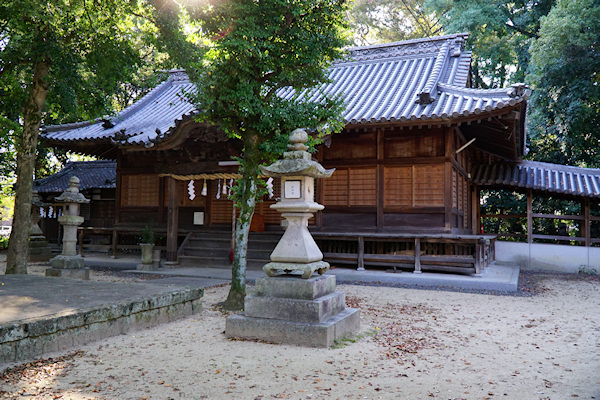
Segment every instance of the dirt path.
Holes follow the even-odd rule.
[[[200,315],[133,334],[119,336],[79,348],[76,354],[53,354],[55,360],[39,362],[5,372],[0,383],[0,398],[71,399],[266,399],[277,398],[300,399],[565,399],[569,398],[600,399],[600,281],[572,275],[567,280],[541,276],[542,293],[532,297],[512,297],[425,290],[339,285],[338,289],[345,292],[348,304],[361,309],[361,335],[354,341],[343,342],[335,348],[324,350],[228,339],[223,335],[226,315],[212,306],[226,297],[228,287],[209,288],[205,295],[205,311]]]

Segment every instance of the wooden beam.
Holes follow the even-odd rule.
[[[167,228],[167,242],[166,261],[171,262],[177,262],[178,238],[178,198],[177,181],[172,178],[168,178],[168,205]]]
[[[471,203],[472,233],[477,234],[481,233],[480,230],[481,220],[480,211],[481,213],[480,206],[480,188],[476,185],[471,186]]]
[[[452,230],[452,190],[453,192],[452,183],[452,162],[454,146],[453,139],[453,129],[445,129],[445,153],[446,161],[444,165],[444,202],[445,212],[444,225],[446,230]]]

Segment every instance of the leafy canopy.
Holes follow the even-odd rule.
[[[341,130],[342,100],[322,97],[316,102],[309,96],[300,96],[303,89],[313,87],[327,81],[326,70],[328,64],[341,55],[341,47],[346,43],[340,32],[343,21],[344,2],[326,0],[312,1],[266,0],[239,0],[223,2],[216,1],[194,10],[191,15],[200,25],[203,34],[211,40],[201,67],[196,68],[203,71],[198,78],[198,92],[195,100],[200,111],[199,119],[219,126],[235,137],[251,137],[262,147],[263,155],[280,154],[289,132],[298,127],[320,128],[327,130]],[[291,99],[284,99],[277,95],[277,91],[285,87],[293,87],[298,95]]]

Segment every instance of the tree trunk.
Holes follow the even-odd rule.
[[[10,236],[8,249],[6,274],[27,274],[28,245],[29,233],[31,226],[31,210],[33,178],[33,174],[35,163],[37,143],[42,111],[48,91],[48,85],[46,81],[49,71],[50,63],[49,59],[37,60],[34,65],[33,80],[29,97],[23,111],[24,121],[22,135],[17,141],[17,165],[16,174],[17,178],[15,192],[15,201],[13,221],[13,228]]]
[[[250,135],[243,140],[245,141],[243,164],[241,171],[242,177],[239,183],[241,186],[241,193],[239,202],[240,210],[240,214],[236,223],[235,241],[235,245],[232,269],[232,284],[224,307],[229,310],[241,310],[244,306],[244,299],[246,295],[246,272],[248,240],[250,227],[256,204],[257,192],[258,168],[260,160],[260,154],[258,148],[258,136]]]

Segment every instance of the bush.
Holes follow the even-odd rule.
[[[9,237],[0,237],[0,250],[4,250],[8,248],[8,245]]]

